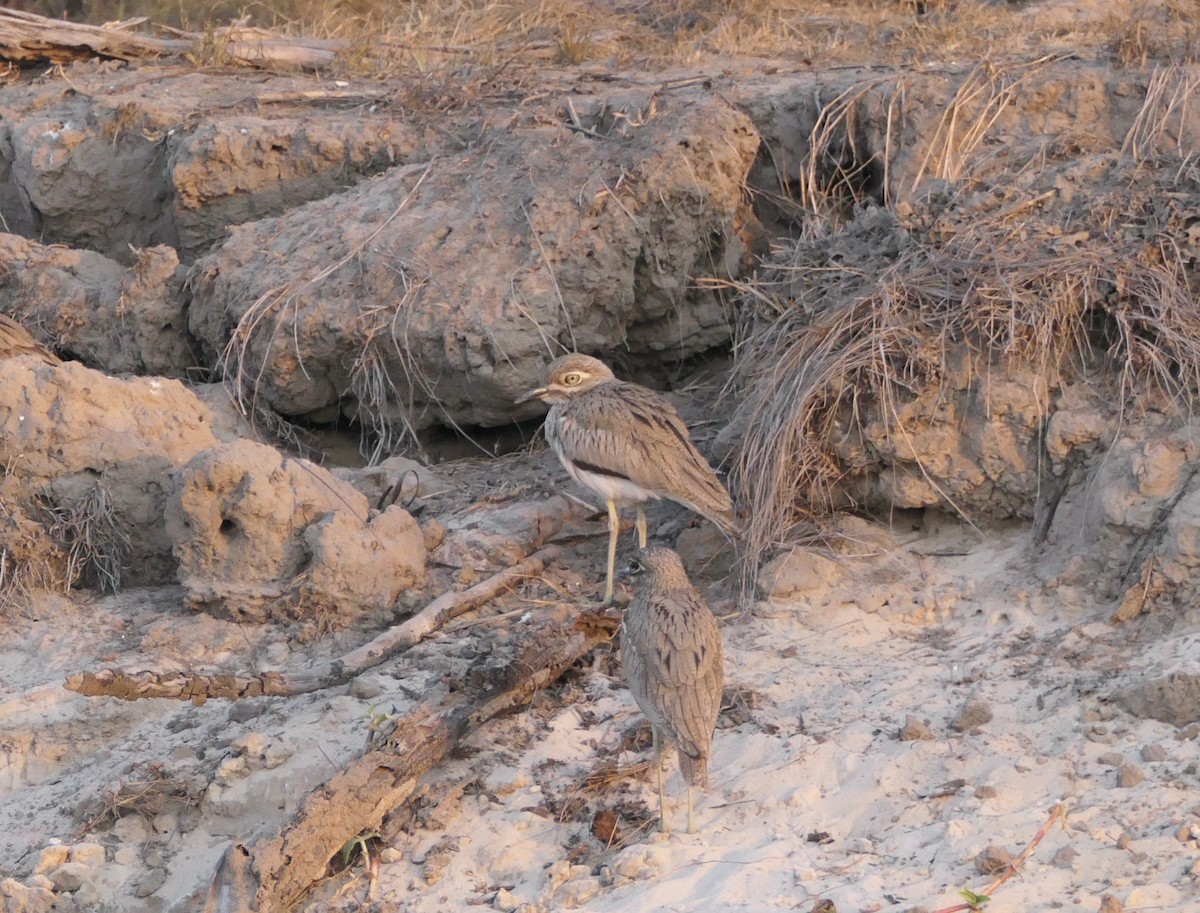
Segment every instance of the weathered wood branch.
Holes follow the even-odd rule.
[[[547,548],[461,592],[447,592],[436,598],[417,614],[340,658],[301,672],[266,672],[244,675],[120,670],[111,669],[73,674],[65,682],[66,689],[90,697],[105,696],[123,699],[166,698],[191,701],[199,706],[209,699],[236,699],[253,697],[298,695],[340,685],[419,642],[448,621],[487,602],[528,578],[538,576],[556,553],[555,549]]]
[[[357,834],[381,827],[384,817],[413,796],[419,777],[441,761],[464,736],[489,720],[526,703],[537,692],[555,681],[563,672],[611,636],[616,622],[601,616],[583,616],[575,621],[544,625],[523,639],[518,653],[492,676],[492,685],[483,693],[455,693],[437,711],[419,710],[393,721],[389,733],[367,752],[326,783],[310,792],[293,818],[276,834],[248,843],[234,844],[223,858],[212,883],[205,913],[231,913],[235,911],[284,911],[294,908],[326,874],[329,861]]]
[[[349,46],[345,41],[287,37],[265,30],[235,26],[219,28],[208,34],[174,32],[178,37],[162,38],[133,30],[149,21],[143,17],[98,26],[53,19],[22,11],[0,9],[0,57],[17,62],[47,62],[59,64],[96,57],[126,60],[135,60],[178,55],[214,53],[227,61],[257,66],[280,66],[314,69],[332,65],[338,52]]]

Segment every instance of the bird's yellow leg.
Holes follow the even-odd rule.
[[[663,749],[661,739],[657,727],[652,726],[653,746],[657,771],[657,777],[660,807],[660,831],[665,834],[670,834],[667,818],[667,811],[665,803],[665,798],[663,764]]]
[[[647,523],[643,508],[640,504],[637,507],[637,516],[636,525],[640,548],[645,549],[647,545]]]
[[[608,500],[609,539],[607,569],[607,575],[605,595],[602,605],[607,606],[612,604],[614,592],[614,573],[617,542],[620,524],[617,509],[614,501]]]
[[[687,807],[688,815],[687,834],[695,833],[693,815],[693,787],[689,783],[687,790]]]

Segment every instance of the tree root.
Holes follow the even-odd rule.
[[[204,913],[242,913],[246,911],[284,911],[294,908],[325,875],[329,861],[360,833],[381,828],[384,817],[414,796],[420,776],[440,762],[463,737],[489,720],[523,704],[614,633],[615,621],[601,616],[583,616],[573,622],[546,624],[524,639],[519,652],[493,677],[491,686],[483,692],[451,694],[439,709],[420,709],[393,721],[387,734],[382,736],[361,756],[326,783],[310,792],[293,818],[278,833],[247,843],[234,843],[222,859],[211,886]]]

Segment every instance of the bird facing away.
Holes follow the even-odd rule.
[[[663,780],[663,740],[678,749],[681,773],[688,789],[688,833],[693,833],[693,786],[707,787],[707,765],[723,690],[723,645],[717,622],[701,595],[690,583],[677,553],[663,546],[640,550],[630,565],[630,572],[644,579],[626,610],[620,627],[620,649],[625,679],[640,709],[651,722],[658,779],[661,831],[668,832]]]
[[[643,503],[665,497],[712,521],[729,535],[738,535],[729,494],[690,439],[688,430],[674,408],[660,394],[637,384],[619,381],[602,361],[583,354],[569,354],[554,361],[547,369],[546,383],[516,399],[517,405],[536,398],[551,405],[545,424],[546,438],[571,477],[606,500],[610,535],[604,606],[612,602],[614,563],[619,530],[618,505],[636,504],[639,547],[645,548],[648,539]]]

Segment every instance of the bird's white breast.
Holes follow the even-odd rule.
[[[619,503],[638,503],[659,499],[659,495],[640,486],[630,480],[591,472],[580,468],[560,454],[563,464],[567,471],[576,481],[595,492],[607,501],[609,500]]]

